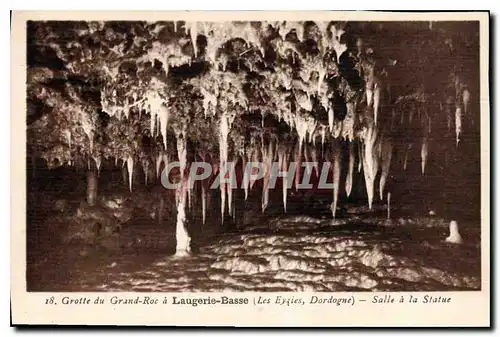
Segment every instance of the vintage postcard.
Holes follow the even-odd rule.
[[[343,327],[486,327],[490,325],[490,203],[489,12],[480,12],[164,12],[25,12],[12,12],[11,277],[12,325],[103,325]]]

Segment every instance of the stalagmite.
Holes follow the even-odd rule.
[[[348,145],[349,153],[349,157],[348,172],[346,180],[345,188],[347,197],[349,197],[351,193],[353,184],[353,175],[355,160],[354,149],[354,145],[353,141],[349,141]]]
[[[185,180],[185,171],[187,164],[187,144],[185,130],[176,130],[177,149],[180,165],[181,186],[176,189],[177,214],[176,233],[176,256],[185,256],[189,254],[190,250],[190,238],[185,227],[186,216],[185,211],[187,189],[188,187]]]
[[[393,147],[391,142],[387,140],[384,140],[381,150],[381,157],[382,161],[381,166],[381,174],[380,178],[379,185],[380,200],[383,200],[384,191],[387,179],[389,173],[392,156],[392,151]]]
[[[340,146],[339,142],[336,142],[335,145],[334,154],[333,177],[333,186],[334,184],[333,193],[333,202],[331,206],[332,215],[335,220],[335,218],[337,205],[339,193],[341,168],[340,165]]]
[[[131,193],[132,191],[133,171],[134,165],[134,161],[132,157],[130,156],[129,156],[126,162],[127,164],[128,175],[129,183],[129,187]]]
[[[450,222],[449,229],[450,233],[448,237],[445,240],[445,241],[450,243],[459,244],[463,243],[462,237],[461,236],[459,232],[458,223],[454,220]]]
[[[185,203],[184,205],[185,200],[179,200],[177,207],[177,211],[176,234],[176,251],[175,256],[180,257],[189,255],[190,251],[190,239],[185,227],[186,216],[185,211]],[[183,191],[179,193],[184,193]]]

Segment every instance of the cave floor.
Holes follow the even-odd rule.
[[[287,215],[270,218],[256,218],[242,229],[215,236],[207,240],[190,256],[181,258],[165,253],[141,252],[121,254],[98,251],[83,256],[69,253],[69,248],[28,266],[28,291],[131,291],[135,292],[232,291],[422,291],[477,290],[481,287],[481,263],[480,234],[477,224],[461,223],[460,231],[466,243],[459,245],[444,242],[448,232],[448,223],[436,217],[395,217],[386,221],[384,216],[359,212],[349,214],[334,221],[325,216],[316,217],[293,215]]]

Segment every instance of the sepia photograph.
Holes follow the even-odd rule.
[[[490,174],[482,164],[490,149],[484,147],[484,128],[489,129],[489,103],[484,70],[481,20],[437,16],[403,19],[312,15],[298,12],[287,17],[275,13],[259,18],[225,15],[222,19],[156,15],[150,19],[122,19],[101,15],[94,19],[29,17],[24,24],[24,90],[20,107],[25,106],[24,126],[13,132],[26,133],[16,147],[26,147],[19,175],[23,177],[23,223],[14,223],[24,235],[17,249],[25,249],[24,290],[29,293],[70,293],[61,304],[71,304],[76,293],[172,293],[171,304],[248,304],[247,292],[287,294],[271,302],[292,304],[349,303],[350,293],[378,293],[367,300],[372,303],[389,303],[402,292],[422,293],[420,302],[441,305],[451,302],[453,292],[488,291],[489,271],[484,275],[485,243],[489,248],[489,210],[482,201]],[[132,304],[134,297],[111,296],[111,304]],[[216,300],[210,297],[213,292],[227,294]],[[306,292],[314,293],[304,299],[293,296]],[[185,297],[189,293],[208,293],[202,296]],[[266,304],[265,295],[256,302]]]

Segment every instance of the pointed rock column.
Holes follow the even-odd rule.
[[[182,256],[186,256],[190,254],[190,237],[186,228],[186,213],[185,211],[187,199],[187,180],[185,176],[185,171],[187,164],[187,144],[185,131],[180,132],[176,130],[177,145],[177,149],[180,165],[180,183],[176,190],[177,221],[176,224],[176,251],[175,256],[181,257]]]

